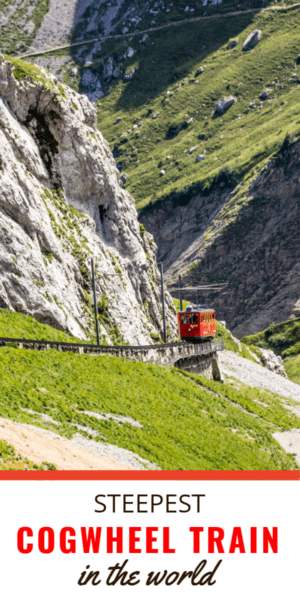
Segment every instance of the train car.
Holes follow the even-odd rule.
[[[205,307],[188,305],[185,311],[178,312],[178,318],[180,335],[181,339],[192,342],[204,341],[213,337],[216,333],[216,329],[215,310]]]

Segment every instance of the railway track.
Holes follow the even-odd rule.
[[[8,345],[11,346],[15,344],[19,346],[21,345],[25,348],[31,345],[41,346],[56,349],[65,347],[72,351],[72,349],[81,349],[87,352],[104,351],[102,352],[129,350],[139,351],[144,350],[149,350],[184,347],[186,348],[190,346],[199,348],[203,347],[203,350],[209,346],[214,349],[217,345],[220,350],[224,349],[223,338],[217,338],[218,341],[214,340],[206,341],[199,343],[175,342],[162,344],[144,345],[128,345],[118,346],[87,344],[83,343],[81,344],[69,342],[62,342],[43,340],[36,340],[20,338],[12,338],[0,337],[0,347]]]
[[[197,358],[211,356],[224,349],[224,339],[220,338],[200,343],[176,342],[163,344],[134,346],[116,346],[102,345],[98,346],[93,344],[47,341],[49,340],[33,340],[29,339],[0,337],[0,347],[12,347],[33,350],[43,351],[52,349],[63,352],[70,352],[80,354],[102,355],[109,354],[116,357],[122,357],[134,361],[141,361],[147,363],[153,363],[162,366],[173,366],[179,361],[195,360]]]
[[[208,377],[222,382],[224,381],[220,365],[218,359],[218,351],[224,350],[224,338],[219,338],[201,343],[196,343],[178,342],[154,345],[134,346],[99,346],[91,344],[82,344],[66,342],[54,342],[43,340],[36,340],[0,337],[0,347],[11,347],[29,350],[46,351],[50,349],[63,352],[70,352],[83,355],[103,356],[108,354],[115,357],[122,358],[135,362],[151,363],[163,367],[176,367],[184,371],[204,374]]]

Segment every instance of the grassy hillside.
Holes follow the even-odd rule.
[[[197,375],[189,375],[174,368],[164,368],[107,356],[82,356],[50,350],[42,353],[11,348],[1,348],[0,397],[0,415],[21,422],[31,423],[57,432],[70,438],[78,432],[76,424],[92,429],[94,440],[109,443],[133,451],[164,469],[284,469],[297,468],[293,457],[285,453],[271,435],[274,431],[300,427],[300,420],[284,408],[279,397],[247,387],[239,383],[223,385]],[[132,418],[136,423],[115,421],[114,416]],[[86,411],[108,416],[106,420],[87,415]],[[79,431],[84,437],[91,438],[91,430]]]
[[[296,66],[300,12],[281,10],[250,14],[180,25],[151,33],[149,44],[141,44],[138,35],[132,38],[129,45],[137,51],[132,58],[127,58],[120,67],[133,77],[125,83],[119,79],[109,83],[111,93],[97,101],[99,128],[110,143],[121,169],[129,175],[125,186],[134,195],[139,209],[169,194],[185,195],[190,187],[194,193],[201,189],[209,190],[213,184],[223,178],[226,185],[233,185],[249,173],[255,173],[273,153],[277,152],[287,134],[298,137],[300,132],[300,116],[299,89],[300,67]],[[122,38],[107,41],[93,57],[93,66],[80,68],[77,77],[71,79],[68,72],[66,78],[76,89],[85,68],[92,70],[93,74],[101,76],[108,55],[117,60],[125,48]],[[252,52],[242,52],[242,45],[249,33],[256,28],[263,30],[261,40]],[[215,114],[215,104],[218,99],[233,94],[237,100],[222,117]],[[259,105],[259,96],[267,87],[270,98]],[[227,50],[228,41],[239,39],[236,50]],[[196,164],[196,154],[205,154],[205,159]],[[177,135],[172,133],[180,123],[184,126]],[[204,68],[203,74],[195,75],[200,66]],[[114,124],[116,118],[122,119],[118,124]],[[190,149],[196,146],[195,150],[189,155]],[[159,175],[163,168],[166,175]]]
[[[83,356],[49,350],[45,352],[31,351],[5,347],[0,349],[0,416],[50,429],[69,438],[78,432],[77,425],[88,429],[79,431],[82,436],[128,449],[165,469],[262,469],[295,468],[294,460],[281,449],[271,435],[273,431],[300,427],[300,420],[284,408],[279,397],[247,387],[240,383],[223,385],[200,376],[188,374],[173,368],[164,368],[107,356]],[[75,341],[71,337],[22,314],[1,309],[0,314],[0,336],[66,341]],[[11,447],[0,444],[0,468],[37,468],[24,459],[17,457]],[[226,347],[244,356],[248,351],[243,344],[241,353],[228,331],[218,323],[218,333],[224,335]],[[130,418],[131,422],[113,420],[113,416]],[[95,416],[87,415],[86,411],[108,417],[100,420]],[[53,468],[45,464],[42,468]]]
[[[265,330],[257,334],[249,336],[245,336],[242,340],[245,344],[258,346],[263,349],[265,348],[269,348],[274,351],[276,355],[280,354],[284,358],[300,354],[300,318],[297,318],[281,323],[274,324]]]
[[[284,359],[284,366],[287,374],[289,378],[290,379],[295,382],[295,383],[300,384],[300,354],[298,355],[289,357]]]
[[[64,342],[75,342],[82,343],[82,340],[73,337],[65,333],[50,326],[41,323],[32,317],[24,314],[4,309],[0,309],[0,337],[16,338],[51,341]]]
[[[263,349],[268,348],[274,351],[276,355],[280,354],[282,356],[286,372],[289,378],[296,383],[300,384],[300,317],[289,321],[272,325],[267,329],[255,335],[243,337],[241,341],[248,345],[253,345]]]
[[[70,77],[73,62],[64,74],[64,81],[85,93],[92,91],[98,79],[102,81],[102,89],[108,94],[96,102],[99,128],[108,140],[122,171],[127,174],[126,187],[134,195],[139,210],[171,194],[186,200],[200,190],[209,191],[214,184],[233,185],[261,168],[271,155],[278,151],[287,134],[297,138],[300,133],[300,116],[299,89],[300,67],[296,65],[300,11],[280,9],[218,17],[210,20],[196,21],[150,32],[147,44],[140,43],[142,35],[107,40],[96,48],[94,42],[81,47],[74,47],[72,57],[79,68],[76,77]],[[237,3],[229,3],[207,8],[193,1],[194,13],[184,13],[184,2],[174,2],[169,14],[162,11],[156,18],[157,25],[215,10],[219,13],[237,7]],[[261,40],[252,52],[242,52],[242,45],[249,33],[256,28],[263,30]],[[215,114],[215,104],[218,99],[231,94],[237,100],[222,117]],[[122,73],[117,79],[103,80],[103,72],[109,56]],[[48,54],[50,64],[53,57],[70,59],[70,48]],[[268,99],[259,106],[259,96],[267,87],[270,91]],[[128,45],[136,51],[133,57],[124,59],[124,53]],[[236,48],[227,50],[228,41],[239,38]],[[259,6],[259,2],[239,5],[242,10]],[[89,87],[81,86],[82,76],[88,70],[86,81],[90,81]],[[196,164],[196,154],[204,155],[205,159]],[[135,30],[144,27],[142,20],[138,25],[132,26]],[[131,78],[124,82],[122,76],[124,72]],[[182,128],[177,134],[173,133],[181,123]],[[121,10],[129,8],[126,1]],[[114,124],[116,118],[122,119],[118,124]],[[201,66],[204,72],[196,74]],[[189,155],[190,148],[196,149]],[[159,175],[163,168],[165,175]]]

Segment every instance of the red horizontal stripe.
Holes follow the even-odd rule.
[[[23,480],[28,481],[36,480],[77,481],[89,480],[94,481],[102,480],[111,481],[116,480],[137,481],[193,481],[197,480],[206,481],[295,481],[300,479],[300,473],[298,470],[280,471],[202,471],[198,470],[186,471],[122,471],[118,470],[112,471],[93,471],[75,470],[65,471],[61,470],[59,471],[0,471],[0,480],[15,481]]]

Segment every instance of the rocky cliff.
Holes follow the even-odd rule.
[[[156,247],[151,237],[138,222],[133,198],[120,185],[118,171],[108,145],[97,128],[95,109],[85,96],[79,95],[42,69],[14,60],[13,64],[0,56],[0,306],[28,314],[43,322],[83,338],[90,335],[93,330],[90,260],[94,257],[96,266],[97,286],[102,341],[111,342],[124,341],[138,344],[149,343],[162,332],[162,324],[159,281],[155,258]],[[177,337],[176,316],[171,297],[167,294],[167,318],[170,337]]]
[[[178,274],[182,273],[184,284],[198,285],[207,282],[228,282],[228,286],[224,292],[211,298],[219,319],[224,319],[235,335],[239,337],[266,329],[272,322],[277,323],[300,315],[300,179],[299,175],[300,155],[300,143],[286,139],[279,153],[268,162],[260,173],[252,173],[233,191],[227,188],[224,178],[209,195],[200,194],[181,204],[171,199],[154,207],[142,216],[143,223],[154,235],[159,248],[159,256],[164,259],[170,288],[175,283]],[[195,292],[184,295],[194,300]]]

